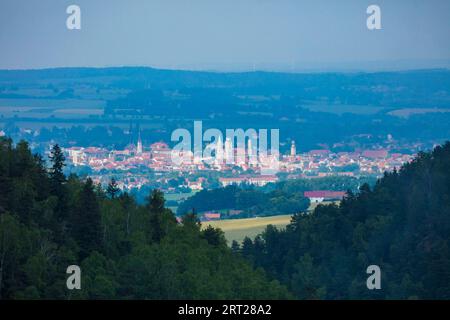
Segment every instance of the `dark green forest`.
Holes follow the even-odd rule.
[[[63,174],[64,156],[57,144],[51,151],[49,167],[41,156],[32,154],[27,143],[22,141],[15,146],[10,139],[0,138],[0,299],[287,299],[291,298],[306,299],[450,299],[450,141],[428,153],[421,153],[398,171],[387,173],[372,187],[364,183],[358,192],[349,191],[340,205],[319,205],[312,214],[295,214],[285,231],[270,226],[259,236],[228,248],[222,231],[211,227],[202,230],[194,212],[185,215],[181,223],[177,222],[173,213],[164,206],[164,195],[156,189],[151,192],[145,205],[138,205],[133,197],[119,191],[113,180],[105,191],[89,179],[83,180],[73,175],[67,177]],[[66,268],[74,263],[82,269],[82,290],[66,289]],[[382,273],[381,290],[367,290],[367,266],[379,265]]]
[[[340,205],[319,205],[311,215],[297,214],[293,216],[291,224],[284,231],[269,226],[262,235],[253,240],[246,238],[240,248],[235,242],[233,249],[251,260],[255,266],[262,267],[274,278],[279,279],[298,299],[450,299],[450,141],[444,145],[436,147],[433,152],[421,153],[410,163],[404,165],[400,170],[385,174],[372,188],[364,184],[358,193],[349,192]],[[366,268],[370,265],[378,265],[381,269],[381,290],[368,290],[366,286]]]
[[[223,188],[208,190],[203,190],[181,203],[177,210],[178,214],[182,214],[188,212],[194,208],[200,212],[210,210],[233,209],[242,210],[242,213],[234,216],[234,218],[244,218],[258,216],[281,214],[291,214],[306,210],[309,205],[309,200],[303,196],[302,192],[286,194],[278,190],[266,193],[257,189],[252,187],[246,188],[241,188],[235,185],[231,185]]]
[[[245,218],[257,216],[268,216],[286,214],[292,214],[306,211],[310,204],[309,199],[304,197],[304,192],[311,190],[331,190],[335,191],[350,190],[354,192],[358,191],[359,186],[365,183],[374,184],[377,179],[372,177],[363,177],[359,178],[351,177],[335,176],[337,177],[327,177],[312,179],[301,179],[289,180],[268,184],[262,187],[257,187],[250,185],[244,185],[238,186],[234,185],[210,190],[204,189],[181,203],[177,210],[177,214],[183,214],[190,211],[194,208],[199,212],[211,210],[216,210],[231,209],[242,210],[242,213],[231,216],[228,218]]]
[[[83,181],[75,176],[66,177],[63,173],[64,157],[57,144],[51,151],[51,168],[47,167],[42,157],[31,153],[27,142],[21,141],[15,147],[10,139],[0,138],[0,299],[243,299],[285,299],[293,297],[277,280],[269,280],[262,269],[255,270],[244,258],[234,254],[227,246],[222,231],[212,228],[202,230],[194,213],[187,214],[179,224],[172,212],[164,207],[164,195],[157,190],[152,191],[145,206],[137,205],[134,198],[125,193],[119,193],[113,180],[105,191],[88,179]],[[81,290],[70,290],[66,289],[67,267],[74,264],[81,266]]]

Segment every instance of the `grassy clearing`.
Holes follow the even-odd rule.
[[[263,232],[267,225],[271,224],[279,228],[283,228],[289,223],[291,219],[291,215],[278,215],[280,216],[260,217],[244,219],[230,219],[207,222],[202,223],[202,227],[204,228],[210,225],[216,228],[221,228],[224,232],[229,245],[230,245],[233,240],[240,242],[247,236],[253,238],[262,232]]]
[[[438,108],[405,108],[401,109],[397,109],[390,112],[388,114],[395,116],[404,118],[408,118],[409,116],[417,114],[436,113],[443,113],[450,112],[450,109]]]
[[[312,103],[304,106],[303,107],[311,111],[318,112],[324,112],[336,114],[341,115],[345,113],[359,114],[366,115],[370,115],[375,114],[385,109],[386,108],[366,105],[352,105],[330,104],[316,104]]]
[[[184,200],[196,194],[194,193],[196,192],[192,192],[188,193],[167,193],[163,196],[165,197],[166,201],[177,201]]]
[[[172,193],[166,193],[164,196],[166,201],[173,201],[177,202],[177,204],[181,201],[185,200],[190,197],[194,195],[195,195],[196,192],[194,190],[193,192],[187,193],[176,193],[170,194]],[[175,214],[177,212],[178,206],[179,205],[174,205],[176,206],[168,206],[168,208],[172,210]]]
[[[241,243],[245,237],[253,238],[264,231],[267,225],[273,225],[279,228],[283,228],[290,223],[292,215],[288,214],[289,215],[281,215],[265,217],[260,217],[244,219],[228,219],[206,222],[202,222],[202,229],[210,225],[213,227],[222,229],[224,232],[229,245],[235,240]],[[307,211],[311,213],[317,207],[318,203],[311,203],[311,204]],[[321,204],[325,205],[333,203],[338,205],[340,201],[323,201]]]
[[[340,201],[323,201],[320,203],[311,203],[307,210],[309,213],[313,212],[315,208],[319,205],[328,205],[334,203],[334,204],[339,205],[340,203]]]

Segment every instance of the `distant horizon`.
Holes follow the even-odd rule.
[[[318,66],[300,67],[292,68],[287,65],[283,67],[281,64],[277,67],[273,66],[275,64],[261,64],[253,66],[239,65],[226,67],[225,64],[219,63],[207,66],[189,66],[145,65],[120,64],[114,65],[88,65],[66,66],[46,66],[25,68],[0,68],[0,71],[40,71],[60,69],[116,69],[137,68],[170,71],[200,72],[209,73],[249,73],[256,72],[297,74],[318,73],[366,73],[389,72],[402,72],[428,70],[450,70],[450,59],[446,60],[416,61],[404,60],[382,61],[368,61],[359,64],[352,67],[348,66],[343,67],[348,63],[335,63],[334,66]]]
[[[34,1],[20,0],[1,0],[0,8],[0,69],[16,70],[68,67],[91,67],[146,66],[161,69],[224,72],[245,71],[296,72],[315,72],[426,69],[440,67],[450,67],[450,2],[446,0],[377,0],[376,4],[380,11],[380,29],[369,29],[368,24],[370,16],[367,11],[374,3],[370,0],[351,0],[335,2],[324,0],[276,0],[220,1],[196,0],[188,3],[180,0],[139,0],[128,2],[121,0]],[[80,10],[79,29],[68,27],[72,4]]]

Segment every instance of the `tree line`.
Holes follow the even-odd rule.
[[[239,214],[229,218],[244,218],[258,216],[264,216],[286,214],[292,214],[306,211],[310,204],[309,199],[304,197],[304,191],[313,190],[323,190],[344,191],[348,190],[355,192],[358,190],[359,186],[365,183],[374,184],[376,179],[372,177],[364,177],[358,178],[354,177],[336,176],[311,179],[301,179],[289,180],[268,184],[262,187],[258,187],[244,184],[239,186],[233,185],[209,190],[205,189],[197,193],[180,204],[177,210],[177,214],[183,214],[195,208],[199,212],[214,210],[234,209],[243,211]]]
[[[246,238],[241,246],[234,242],[233,249],[251,261],[255,266],[264,268],[269,275],[287,286],[298,299],[450,299],[450,141],[444,145],[436,147],[433,152],[421,152],[413,161],[402,166],[400,170],[387,173],[371,187],[367,184],[362,185],[358,193],[349,192],[339,205],[319,205],[312,214],[295,214],[286,229],[282,230],[270,226],[254,240]],[[366,268],[370,265],[378,265],[381,270],[381,290],[368,290],[366,286],[367,275]]]
[[[105,191],[90,179],[82,180],[75,175],[65,176],[63,172],[65,158],[59,146],[55,145],[51,151],[49,168],[41,155],[32,154],[26,141],[21,141],[16,145],[9,139],[0,137],[0,299],[239,299],[281,299],[293,297],[277,280],[270,280],[262,269],[254,269],[249,262],[234,253],[228,248],[222,231],[212,227],[202,230],[195,213],[186,214],[180,224],[165,205],[163,193],[155,189],[150,193],[145,205],[138,205],[133,197],[120,191],[113,180]],[[68,290],[66,286],[66,268],[73,264],[81,266],[81,290]]]
[[[309,205],[309,200],[300,192],[288,194],[280,190],[276,190],[269,192],[265,192],[252,186],[240,187],[235,185],[231,185],[226,187],[208,190],[204,189],[181,203],[177,210],[177,214],[183,214],[190,211],[193,207],[200,212],[212,210],[234,209],[243,211],[239,214],[232,217],[234,218],[243,218],[257,216],[284,214],[291,214],[306,210]]]

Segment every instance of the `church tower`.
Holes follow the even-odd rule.
[[[222,163],[224,158],[224,152],[222,138],[219,134],[219,136],[216,144],[215,153],[215,159],[217,163]]]
[[[291,143],[290,155],[291,157],[295,157],[296,155],[296,147],[295,142],[293,139]]]
[[[142,141],[141,138],[140,131],[139,129],[138,138],[136,153],[139,155],[141,155],[143,151]]]

